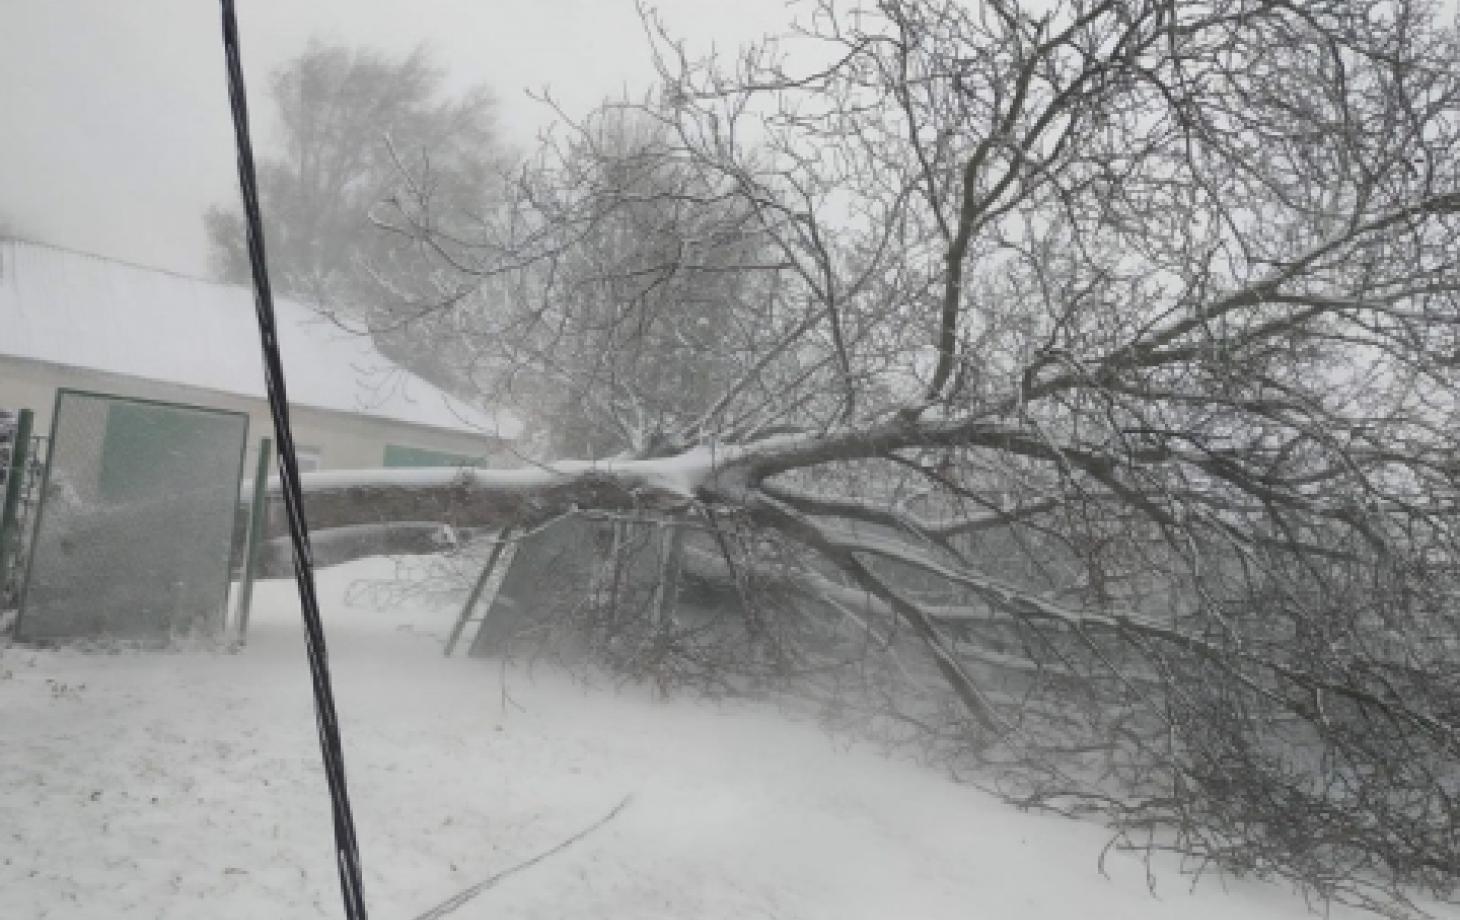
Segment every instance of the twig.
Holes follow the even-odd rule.
[[[491,876],[465,889],[448,899],[418,915],[412,920],[436,920],[447,915],[482,893],[494,887],[509,876],[529,868],[566,849],[600,828],[613,819],[629,805],[632,799],[630,795],[624,797],[613,809],[596,822],[549,849],[527,860]]]

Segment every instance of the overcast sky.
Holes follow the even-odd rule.
[[[18,235],[198,275],[207,269],[200,215],[208,204],[236,198],[236,175],[223,72],[218,6],[213,0],[0,0],[0,221]],[[525,97],[524,90],[548,86],[569,111],[582,112],[604,96],[649,85],[651,73],[633,0],[238,0],[242,47],[255,127],[267,139],[266,74],[317,37],[404,53],[421,43],[434,52],[455,86],[486,83],[500,98],[503,128],[512,142],[525,146],[549,118],[545,109]],[[750,38],[781,30],[791,17],[783,0],[659,0],[664,20],[695,47],[731,50]]]

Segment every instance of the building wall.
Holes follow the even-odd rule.
[[[516,465],[506,445],[496,438],[413,425],[396,421],[295,406],[290,413],[295,441],[301,456],[301,466],[309,466],[303,455],[306,450],[314,452],[320,469],[370,469],[384,466],[388,445],[416,451],[484,458],[486,465]],[[0,356],[0,407],[34,409],[37,434],[49,432],[56,391],[63,387],[141,398],[193,404],[247,413],[250,420],[245,470],[251,472],[259,439],[274,432],[266,400],[192,387]]]

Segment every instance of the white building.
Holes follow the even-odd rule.
[[[221,284],[34,243],[0,238],[0,407],[36,411],[36,433],[48,432],[56,391],[63,387],[247,412],[251,455],[260,437],[272,436],[252,294],[246,287]],[[521,426],[510,414],[482,411],[449,395],[381,355],[367,336],[346,331],[300,303],[277,297],[274,307],[301,469],[363,469],[390,466],[511,463],[510,445]]]

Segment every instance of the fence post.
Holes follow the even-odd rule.
[[[465,602],[445,645],[444,656],[450,658],[495,568],[512,532],[513,528],[509,525],[496,534],[494,543],[478,579]]]
[[[12,557],[12,546],[18,546],[20,542],[18,512],[27,469],[34,414],[31,409],[21,409],[10,453],[6,478],[3,504],[0,508],[0,599],[3,599]]]
[[[239,645],[245,644],[250,611],[253,586],[256,575],[258,553],[263,540],[264,514],[267,496],[267,484],[272,448],[271,438],[260,438],[251,499],[251,506],[244,557],[244,567],[240,587],[236,617]]]

